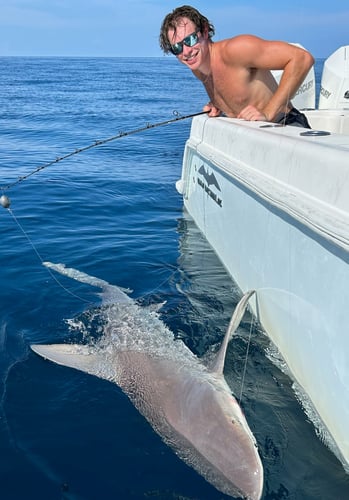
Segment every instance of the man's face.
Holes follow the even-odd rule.
[[[186,18],[183,18],[178,22],[176,31],[173,29],[169,29],[168,34],[168,38],[174,50],[173,51],[179,61],[188,66],[192,70],[199,69],[203,59],[206,36],[200,32],[192,21]]]

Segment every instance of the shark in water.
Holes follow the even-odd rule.
[[[161,437],[187,464],[191,466],[209,482],[224,494],[251,500],[260,500],[263,488],[263,467],[258,453],[256,441],[239,406],[223,376],[224,361],[228,343],[241,320],[253,291],[246,293],[237,305],[220,349],[208,367],[187,348],[181,340],[175,340],[174,335],[162,321],[154,308],[142,307],[123,290],[104,281],[60,264],[44,263],[47,267],[77,280],[100,288],[104,306],[99,310],[104,324],[102,337],[89,345],[76,344],[32,345],[32,350],[41,356],[62,365],[80,370],[115,383],[124,391],[135,406]]]

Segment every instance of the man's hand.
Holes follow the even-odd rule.
[[[209,103],[203,107],[203,111],[205,112],[209,111],[208,116],[211,117],[215,117],[220,116],[222,112],[217,108],[210,102],[211,103]]]
[[[243,119],[249,121],[270,121],[266,115],[253,106],[249,105],[244,108],[241,111],[237,117],[238,118]]]

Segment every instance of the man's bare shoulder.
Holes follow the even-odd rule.
[[[215,42],[216,47],[223,61],[227,64],[234,62],[238,64],[241,63],[245,64],[248,61],[254,59],[256,52],[261,49],[265,42],[266,41],[253,35],[237,35],[237,36],[217,42]]]

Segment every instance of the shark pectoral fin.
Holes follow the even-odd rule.
[[[98,354],[94,354],[89,346],[85,345],[71,344],[53,344],[49,345],[30,345],[31,349],[37,354],[44,358],[61,365],[73,368],[92,374],[96,374],[96,367],[98,364]]]
[[[219,374],[223,374],[224,365],[227,347],[229,342],[239,325],[242,319],[248,305],[248,301],[255,292],[255,290],[250,290],[243,295],[236,307],[233,314],[228,327],[223,341],[219,351],[211,367],[211,371]]]

